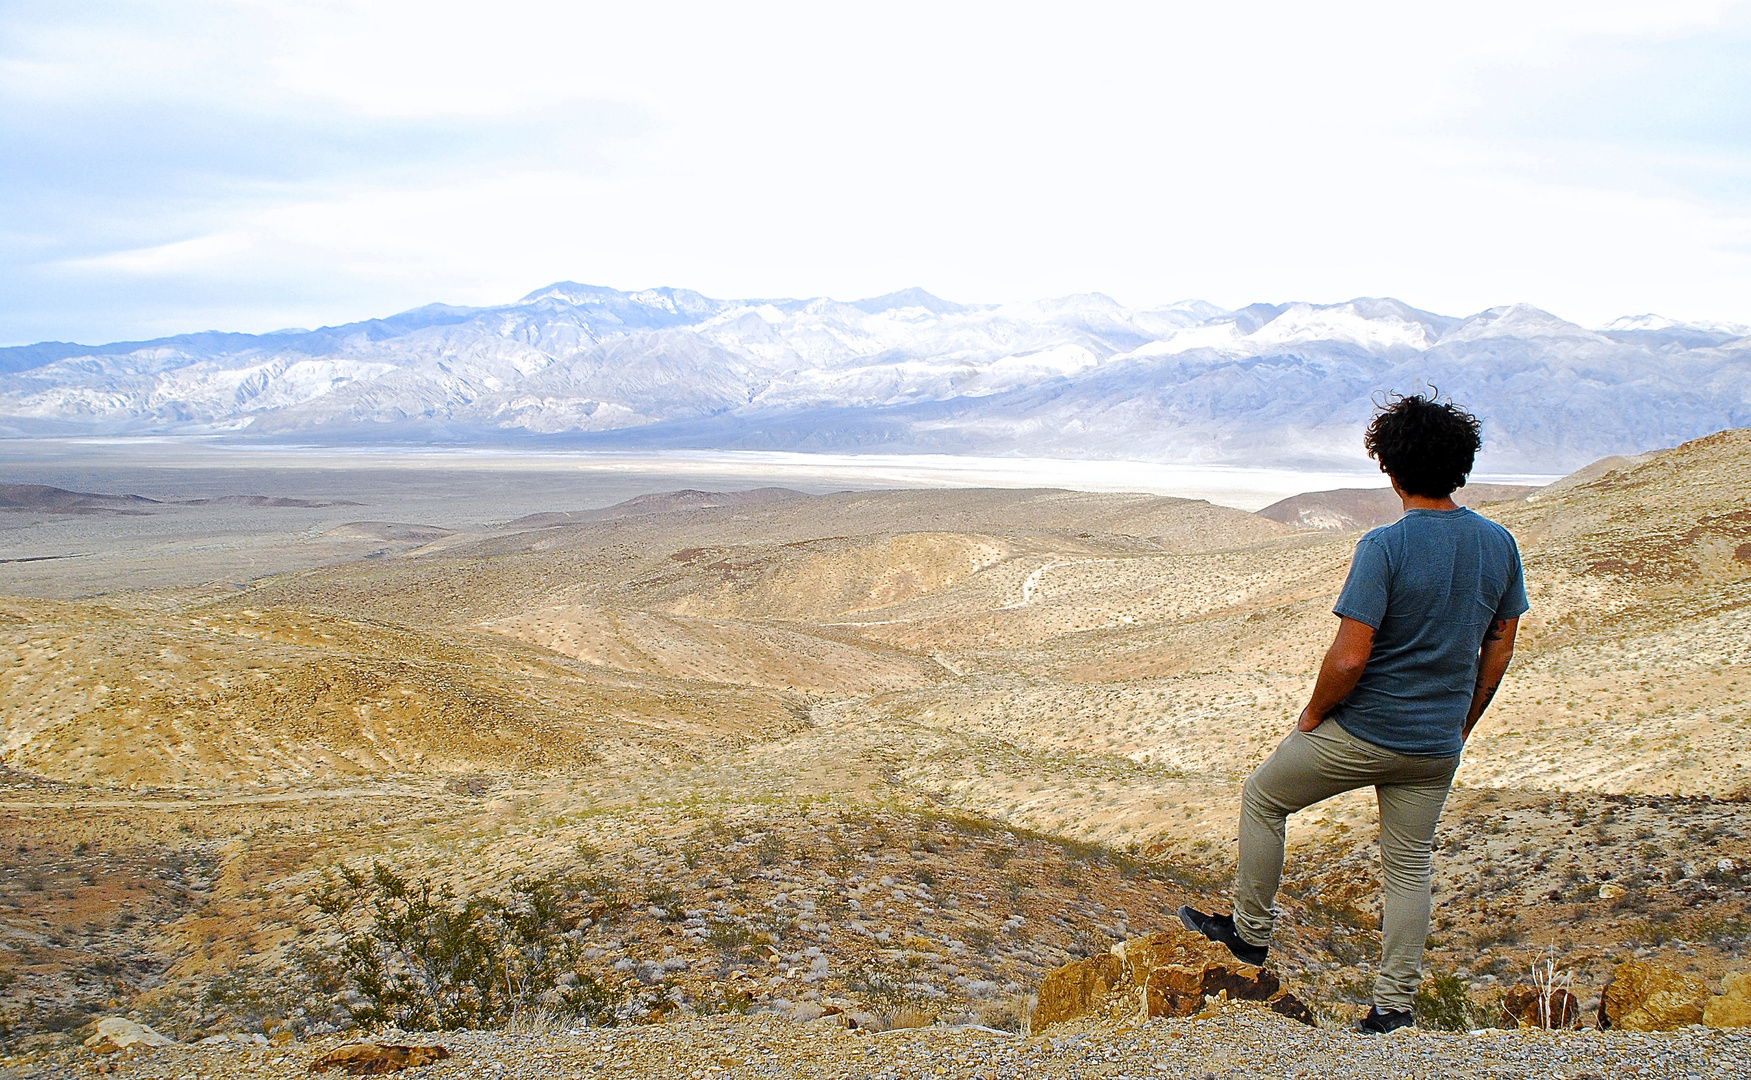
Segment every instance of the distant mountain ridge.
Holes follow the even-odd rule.
[[[1285,498],[1256,512],[1262,517],[1303,528],[1323,530],[1369,529],[1396,522],[1403,515],[1402,502],[1391,488],[1346,488],[1301,493]],[[1544,489],[1537,486],[1469,483],[1451,494],[1458,505],[1471,507],[1525,498]]]
[[[0,350],[0,435],[211,433],[296,441],[524,442],[603,449],[675,448],[966,453],[1302,466],[1355,463],[1358,431],[1379,393],[1437,387],[1484,416],[1488,443],[1481,471],[1562,472],[1605,455],[1634,453],[1751,422],[1751,340],[1743,326],[1632,316],[1592,331],[1525,304],[1496,307],[1464,318],[1426,312],[1393,299],[1362,298],[1338,304],[1257,304],[1231,311],[1198,300],[1138,311],[1097,293],[1008,305],[959,305],[915,288],[849,303],[827,299],[717,300],[683,288],[627,291],[560,281],[500,307],[434,305],[348,325],[256,335],[210,332],[92,347],[55,342]]]

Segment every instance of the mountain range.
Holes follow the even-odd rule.
[[[1485,471],[1560,472],[1605,455],[1636,453],[1751,421],[1751,329],[1635,315],[1591,331],[1526,304],[1497,307],[1466,317],[1441,316],[1391,299],[1363,298],[1336,304],[1256,304],[1230,311],[1199,300],[1136,311],[1098,293],[1009,305],[958,305],[915,288],[866,300],[717,300],[683,289],[617,290],[562,281],[500,307],[430,305],[378,320],[257,335],[212,332],[98,346],[54,342],[0,349],[0,436],[198,434],[285,441],[506,443],[616,450],[689,449],[923,452],[1200,462],[1303,467],[1356,464],[1359,430],[1381,394],[1439,388],[1486,421]]]

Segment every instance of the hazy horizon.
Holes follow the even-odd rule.
[[[669,291],[699,292],[675,282],[633,286],[595,281],[567,281],[554,281],[516,294],[467,305],[437,298],[393,311],[382,311],[357,319],[316,323],[306,326],[281,326],[250,328],[193,325],[147,338],[106,340],[43,340],[0,343],[0,349],[62,344],[94,348],[208,334],[234,334],[257,336],[312,333],[375,319],[392,318],[434,307],[479,310],[510,306],[559,285],[579,285],[633,294]],[[994,310],[1095,297],[1122,302],[1097,289],[1084,289],[1051,296],[1014,297],[992,302],[940,295],[917,285],[904,285],[870,296],[832,296],[814,291],[792,296],[714,296],[709,299],[731,303],[808,303],[818,301],[854,305],[904,294],[922,293],[957,307]],[[1232,313],[1249,307],[1306,304],[1316,307],[1333,306],[1356,301],[1385,300],[1459,320],[1499,309],[1534,305],[1522,300],[1506,299],[1472,311],[1443,311],[1394,294],[1313,300],[1303,297],[1256,298],[1228,308],[1194,294],[1148,305],[1122,305],[1142,311],[1164,311],[1205,305]],[[1668,318],[1662,312],[1625,310],[1587,327],[1601,330],[1612,323],[1649,317]],[[1686,320],[1670,320],[1683,325],[1731,327],[1751,332],[1751,326],[1705,316]],[[1569,322],[1562,311],[1547,312]]]

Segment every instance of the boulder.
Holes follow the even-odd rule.
[[[1504,995],[1499,1026],[1510,1028],[1570,1028],[1578,1025],[1581,1013],[1580,1002],[1572,993],[1562,989],[1552,989],[1546,995],[1534,986],[1518,984],[1508,990]]]
[[[1134,938],[1113,947],[1109,954],[1070,963],[1048,974],[1042,983],[1030,1030],[1038,1032],[1049,1024],[1112,1008],[1116,991],[1127,998],[1131,1014],[1152,1017],[1184,1017],[1197,1014],[1211,997],[1263,1002],[1279,1013],[1311,1024],[1312,1016],[1303,1003],[1282,991],[1276,974],[1238,960],[1224,948],[1195,933],[1177,928]]]
[[[312,1062],[309,1070],[316,1073],[334,1067],[352,1075],[366,1075],[385,1074],[434,1063],[449,1058],[449,1052],[442,1046],[387,1045],[371,1043],[355,1043],[341,1046]]]
[[[171,1045],[174,1041],[147,1026],[123,1017],[108,1017],[97,1021],[95,1033],[84,1041],[84,1046],[96,1053],[112,1053],[134,1045],[157,1046]]]
[[[1122,966],[1123,983],[1144,988],[1150,1017],[1181,1017],[1197,1014],[1207,998],[1225,995],[1230,1000],[1269,1001],[1281,987],[1277,977],[1265,969],[1238,961],[1228,950],[1191,931],[1177,928],[1126,941],[1111,950]]]
[[[1740,1028],[1751,1027],[1751,973],[1731,972],[1722,978],[1723,994],[1709,998],[1704,1005],[1702,1022],[1712,1028]]]
[[[1122,968],[1119,960],[1109,953],[1066,964],[1048,973],[1042,981],[1029,1029],[1037,1033],[1050,1024],[1078,1017],[1097,1010],[1119,980]]]
[[[1704,1004],[1711,995],[1706,983],[1664,964],[1630,960],[1615,967],[1602,992],[1598,1018],[1601,1029],[1615,1028],[1630,1031],[1667,1031],[1703,1022]]]

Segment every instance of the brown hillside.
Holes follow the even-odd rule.
[[[1179,902],[1221,903],[1240,784],[1298,713],[1335,624],[1329,610],[1356,541],[1194,501],[1053,491],[885,491],[745,500],[727,506],[689,497],[596,520],[371,532],[363,510],[271,544],[286,572],[250,581],[76,600],[0,599],[1,792],[11,810],[0,844],[19,872],[0,919],[26,951],[0,959],[0,1008],[16,1032],[47,1030],[39,1001],[74,1008],[129,996],[186,1036],[295,1006],[235,989],[275,985],[301,1000],[337,1002],[306,954],[337,947],[307,898],[332,867],[384,861],[476,894],[502,890],[513,873],[564,874],[591,909],[586,970],[645,1017],[669,991],[696,1012],[823,1002],[1002,1022],[1045,969],[1165,920]],[[1751,873],[1743,868],[1751,729],[1751,431],[1729,431],[1528,500],[1485,507],[1521,539],[1532,602],[1509,681],[1469,746],[1441,835],[1435,968],[1462,970],[1476,995],[1547,948],[1601,970],[1626,941],[1676,949],[1711,978],[1745,941]],[[1371,797],[1356,792],[1297,819],[1278,950],[1286,975],[1309,1001],[1346,1001],[1378,940]],[[229,538],[165,550],[240,565],[257,551]],[[100,978],[97,958],[125,953],[151,962]],[[362,534],[348,549],[324,533],[340,526]]]

